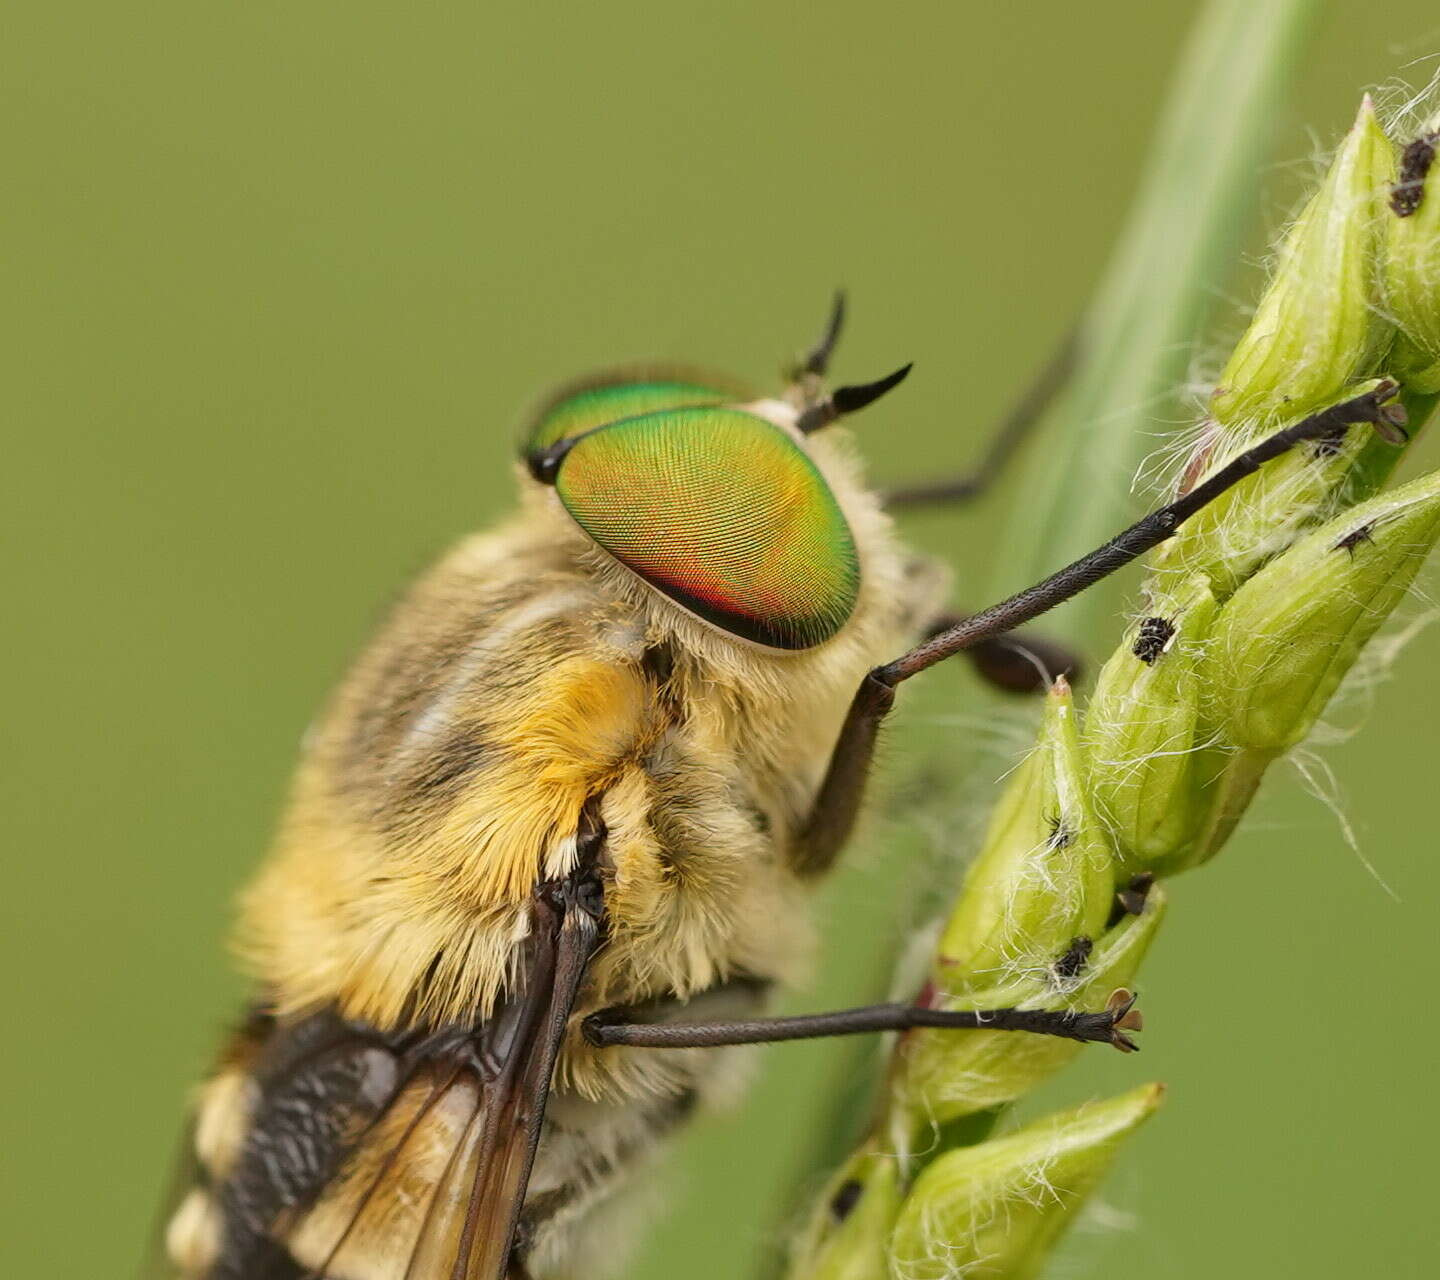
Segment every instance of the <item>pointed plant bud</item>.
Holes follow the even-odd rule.
[[[900,1207],[899,1172],[895,1157],[864,1149],[850,1158],[830,1181],[816,1208],[815,1216],[793,1252],[789,1275],[800,1280],[888,1280],[889,1238]]]
[[[1338,400],[1346,386],[1369,373],[1393,334],[1378,312],[1378,267],[1383,227],[1381,213],[1393,179],[1393,148],[1381,130],[1368,95],[1321,184],[1280,247],[1276,270],[1249,327],[1222,372],[1212,400],[1212,413],[1226,427],[1277,416],[1296,417]]]
[[[913,1137],[928,1135],[933,1128],[1014,1101],[1031,1091],[1085,1048],[1082,1044],[1063,1038],[997,1030],[928,1030],[909,1032],[900,1049],[903,1070],[896,1075],[891,1117],[891,1140],[902,1150]],[[1006,985],[935,1002],[950,1009],[1018,1007],[1099,1011],[1107,1007],[1113,994],[1131,983],[1163,917],[1166,903],[1163,891],[1155,885],[1131,901],[1134,910],[1101,934],[1074,936],[1051,954],[1048,965]]]
[[[1115,1098],[1053,1115],[1009,1135],[943,1154],[922,1171],[903,1206],[891,1242],[893,1273],[909,1280],[949,1280],[960,1275],[970,1280],[1030,1280],[1039,1274],[1050,1247],[1108,1171],[1124,1139],[1158,1108],[1164,1087],[1151,1084]]]
[[[1062,677],[1048,695],[1037,747],[1013,777],[995,813],[978,856],[968,872],[962,895],[941,936],[936,978],[948,991],[963,986],[992,987],[1013,975],[1042,970],[1073,936],[1097,934],[1109,911],[1114,858],[1087,799],[1078,743],[1076,711],[1068,684]]]
[[[1211,698],[1211,714],[1226,744],[1246,751],[1278,754],[1304,739],[1365,644],[1400,601],[1440,533],[1440,471],[1361,503],[1314,531],[1253,576],[1220,611],[1200,674]]]
[[[1089,773],[1091,798],[1128,870],[1162,873],[1196,835],[1202,809],[1200,764],[1203,733],[1199,727],[1201,696],[1198,667],[1217,608],[1205,578],[1195,574],[1171,590],[1153,588],[1147,600],[1146,613],[1102,669],[1085,715],[1083,742]]]

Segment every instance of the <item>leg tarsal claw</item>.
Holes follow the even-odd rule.
[[[1123,1052],[1136,1052],[1140,1048],[1125,1032],[1142,1030],[1144,1018],[1135,1006],[1137,995],[1128,989],[1120,988],[1111,994],[1103,1011],[1071,1013],[1067,1030],[1053,1032],[1086,1042],[1106,1043]]]
[[[1138,998],[1136,993],[1125,988],[1118,988],[1110,995],[1103,1017],[1109,1020],[1109,1036],[1102,1038],[1122,1052],[1135,1052],[1140,1047],[1124,1032],[1131,1031],[1138,1032],[1143,1029],[1144,1021],[1141,1011],[1134,1007]]]

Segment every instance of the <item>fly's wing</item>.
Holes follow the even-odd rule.
[[[522,994],[502,1005],[473,1039],[433,1057],[358,1145],[354,1155],[310,1209],[282,1230],[292,1255],[314,1274],[333,1280],[501,1280],[510,1274],[512,1245],[540,1132],[553,1068],[575,997],[598,934],[598,917],[572,903],[554,905],[537,902],[537,928],[528,952]]]
[[[502,1280],[510,1273],[512,1244],[540,1131],[553,1067],[581,979],[598,934],[598,915],[558,892],[537,898],[534,929],[524,951],[518,993],[501,1004],[485,1025],[405,1041],[324,1016],[275,1032],[255,1072],[258,1095],[231,1164],[187,1196],[168,1235],[185,1280]]]

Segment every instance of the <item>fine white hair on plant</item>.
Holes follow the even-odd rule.
[[[1206,738],[1195,740],[1177,734],[1160,747],[1141,753],[1119,757],[1098,756],[1093,758],[1098,762],[1120,771],[1120,780],[1124,782],[1126,773],[1138,774],[1147,763],[1157,760],[1199,754],[1221,742],[1218,731],[1212,731]]]
[[[1440,98],[1440,64],[1432,68],[1426,84],[1417,90],[1398,78],[1378,86],[1372,93],[1388,132],[1391,136],[1402,140],[1419,131],[1434,114],[1436,103]],[[1440,62],[1440,55],[1431,54],[1413,60],[1407,66],[1418,66],[1426,62]]]
[[[1173,493],[1193,458],[1212,436],[1213,424],[1202,417],[1187,416],[1183,421],[1165,425],[1153,433],[1159,441],[1158,446],[1142,458],[1131,478],[1130,489],[1131,493]]]
[[[1324,715],[1316,724],[1305,745],[1313,749],[1340,745],[1355,737],[1372,711],[1377,690],[1390,680],[1403,653],[1417,637],[1440,617],[1440,609],[1415,585],[1410,592],[1428,606],[1397,627],[1380,633],[1365,647],[1328,706]]]
[[[1364,869],[1387,896],[1397,903],[1402,901],[1399,894],[1384,877],[1371,859],[1365,854],[1358,836],[1344,809],[1338,780],[1329,764],[1313,752],[1301,748],[1292,752],[1289,761],[1309,790],[1331,813],[1335,819],[1345,842]]]

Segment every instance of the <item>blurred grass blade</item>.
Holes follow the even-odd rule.
[[[1105,540],[1133,511],[1130,484],[1139,464],[1157,447],[1156,430],[1178,418],[1176,392],[1188,374],[1193,337],[1201,328],[1257,199],[1256,173],[1266,156],[1277,104],[1284,96],[1309,19],[1319,7],[1315,0],[1211,0],[1192,34],[1152,148],[1135,205],[1085,319],[1083,363],[1052,418],[1018,493],[989,595],[998,599]],[[1054,629],[1082,647],[1115,615],[1122,585],[1110,580],[1057,610]]]

